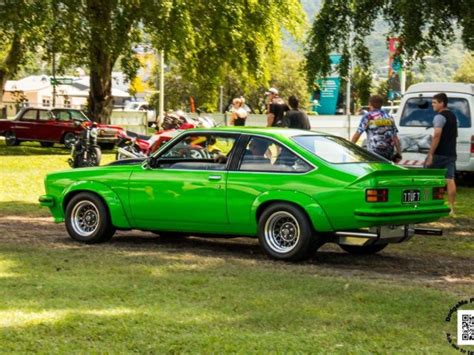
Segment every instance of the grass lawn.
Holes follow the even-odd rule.
[[[446,324],[444,320],[450,308],[460,300],[474,296],[473,244],[474,188],[459,188],[457,217],[444,219],[438,223],[449,231],[444,237],[416,237],[406,243],[391,246],[379,255],[364,258],[347,255],[330,245],[309,261],[297,264],[269,261],[259,250],[254,241],[237,239],[213,241],[194,238],[169,242],[144,232],[121,232],[109,243],[98,245],[81,245],[70,240],[62,226],[50,223],[48,211],[37,206],[37,197],[43,193],[43,179],[48,172],[67,168],[68,152],[61,148],[44,149],[33,143],[11,148],[0,143],[0,352],[84,353],[149,352],[257,352],[368,353],[423,353],[456,354],[445,339]],[[103,163],[113,160],[113,153],[103,155]]]

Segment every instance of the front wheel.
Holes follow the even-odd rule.
[[[9,131],[5,133],[5,142],[7,146],[15,146],[19,145],[20,142],[18,140],[15,133],[11,131]]]
[[[77,139],[76,135],[70,132],[69,132],[65,134],[63,138],[63,141],[65,148],[69,149],[73,148],[72,147],[75,143]]]
[[[305,213],[299,208],[293,205],[285,203],[275,203],[267,208],[262,214],[259,219],[259,231],[258,236],[260,244],[265,253],[274,259],[291,261],[295,261],[304,259],[317,250],[318,245],[321,245],[321,240],[314,232],[312,226]]]
[[[359,246],[357,245],[346,245],[340,244],[339,246],[345,251],[351,254],[360,255],[367,255],[374,254],[384,249],[388,244],[366,245]]]
[[[89,244],[104,242],[110,240],[115,232],[115,228],[113,226],[107,209],[103,201],[97,196],[91,193],[83,192],[73,197],[66,207],[66,228],[71,238],[77,241]]]

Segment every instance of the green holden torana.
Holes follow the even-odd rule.
[[[46,195],[40,197],[40,204],[49,207],[56,222],[65,222],[67,231],[73,239],[86,243],[104,242],[112,237],[116,230],[136,229],[154,232],[162,236],[206,235],[258,237],[261,247],[271,257],[283,260],[301,260],[327,242],[337,243],[346,251],[360,254],[375,253],[390,244],[407,240],[415,234],[440,234],[437,230],[416,228],[416,224],[434,221],[450,213],[443,199],[445,181],[443,170],[414,169],[402,168],[339,137],[314,132],[286,129],[225,127],[184,131],[147,159],[117,161],[105,166],[64,171],[49,174],[45,180]]]

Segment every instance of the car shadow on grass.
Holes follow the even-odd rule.
[[[17,146],[7,146],[4,140],[0,140],[0,156],[24,156],[47,155],[71,155],[71,149],[67,149],[63,144],[58,143],[51,147],[42,147],[39,142],[23,142]],[[113,150],[103,149],[101,151],[105,154],[109,153],[113,153]]]

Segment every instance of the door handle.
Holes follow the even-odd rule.
[[[215,181],[221,180],[222,177],[219,175],[211,175],[207,178],[210,180],[217,180]]]

